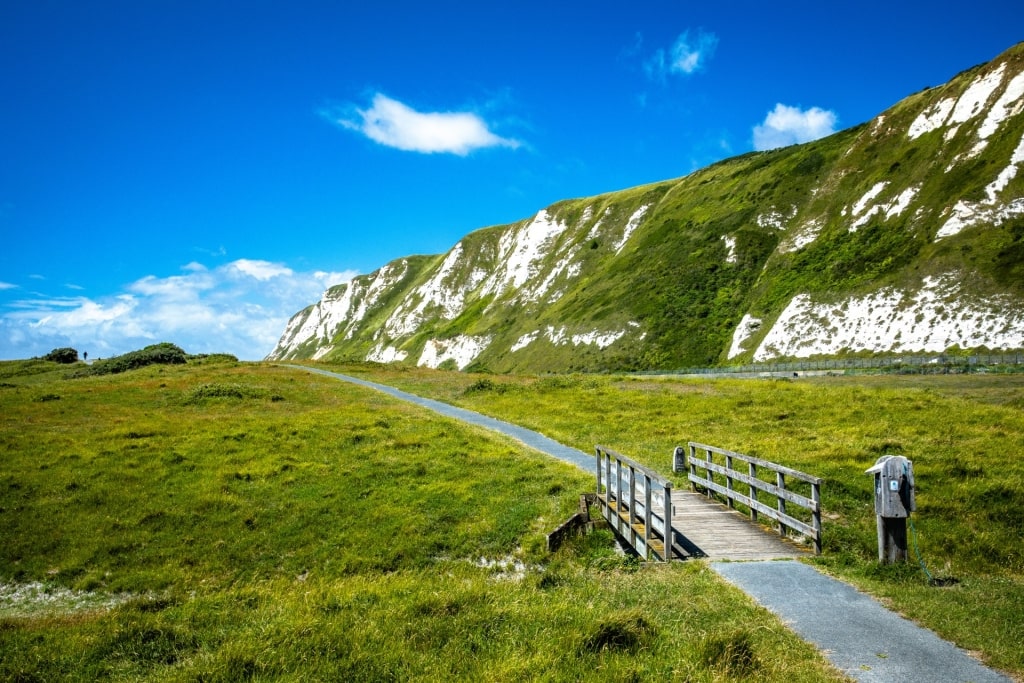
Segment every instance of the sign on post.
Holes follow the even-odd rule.
[[[883,564],[890,564],[907,561],[907,518],[916,510],[915,487],[912,461],[902,456],[883,455],[865,473],[874,475],[874,499],[878,540],[879,562]]]

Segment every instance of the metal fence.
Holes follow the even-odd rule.
[[[1024,351],[1012,352],[962,355],[954,354],[910,354],[859,358],[760,363],[710,368],[685,368],[672,371],[672,374],[718,374],[797,373],[811,371],[832,371],[837,372],[873,370],[894,372],[937,373],[976,372],[1008,367],[1018,367],[1024,365]]]

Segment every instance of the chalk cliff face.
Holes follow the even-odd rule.
[[[916,93],[869,122],[817,142],[729,159],[682,178],[590,198],[561,201],[518,223],[473,231],[442,256],[399,258],[376,271],[329,289],[319,302],[294,315],[269,359],[327,358],[504,371],[546,371],[664,369],[857,352],[940,352],[952,348],[1021,349],[1024,341],[1024,43],[938,87]]]

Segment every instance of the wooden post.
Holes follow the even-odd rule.
[[[711,468],[705,468],[707,482],[710,484],[713,483],[713,476]],[[710,449],[706,449],[706,460],[708,464],[712,464],[712,452]],[[713,491],[709,485],[706,492],[709,498],[713,497]]]
[[[615,459],[615,529],[622,534],[623,528],[622,517],[618,516],[618,511],[623,510],[623,464]]]
[[[634,467],[629,465],[628,488],[629,492],[628,497],[628,537],[632,546],[636,548],[636,533],[634,527],[636,516],[635,498],[636,490],[636,473]]]
[[[786,514],[786,501],[781,493],[777,495],[777,509],[780,514],[779,525],[779,532],[782,537],[786,536],[786,527],[782,520],[781,515]],[[784,474],[781,472],[777,472],[777,486],[780,491],[785,491],[785,483]]]
[[[820,555],[822,551],[822,540],[821,542],[822,527],[820,497],[820,485],[812,482],[811,487],[812,500],[815,504],[815,508],[812,511],[812,523],[814,531],[814,540],[815,554]]]
[[[696,447],[692,443],[689,447],[689,458],[690,456],[689,464],[690,462],[689,469],[691,474],[696,478],[697,470],[696,466],[693,461],[696,457]],[[694,491],[696,490],[696,483],[691,480],[690,485],[690,489]]]
[[[749,497],[754,503],[758,502],[758,490],[752,483],[749,487]],[[751,480],[755,479],[757,475],[755,462],[748,462],[748,472]],[[755,507],[751,506],[750,511],[751,521],[757,521],[758,517],[758,513]]]
[[[645,474],[644,479],[645,492],[644,497],[645,515],[644,526],[645,524],[644,535],[644,540],[646,559],[650,561],[650,540],[653,521],[652,506],[652,501],[651,480],[649,476]]]
[[[605,479],[606,501],[608,509],[610,510],[611,500],[613,491],[611,479],[611,455],[607,453],[605,455],[605,463],[606,475]]]
[[[876,516],[878,538],[879,562],[883,564],[893,564],[897,562],[906,562],[908,557],[907,538],[907,529],[906,518],[898,518],[884,517]]]
[[[665,550],[663,560],[667,562],[671,560],[672,552],[672,548],[674,541],[674,533],[672,523],[672,517],[673,513],[672,506],[672,483],[667,481],[664,485],[664,497],[665,502],[664,507],[664,544]]]
[[[725,460],[727,473],[726,477],[727,499],[727,503],[728,507],[734,509],[735,507],[735,501],[733,497],[733,479],[731,475],[732,469],[732,455],[726,455]]]

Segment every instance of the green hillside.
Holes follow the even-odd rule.
[[[522,222],[472,232],[445,255],[410,262],[404,258],[332,290],[325,299],[294,318],[270,358],[378,361],[493,371],[534,371],[671,369],[761,360],[866,353],[942,352],[948,348],[1019,349],[1024,345],[1024,164],[1024,46],[1020,44],[989,63],[961,73],[945,85],[912,95],[871,121],[812,143],[732,158],[678,179],[594,197],[561,201]]]

